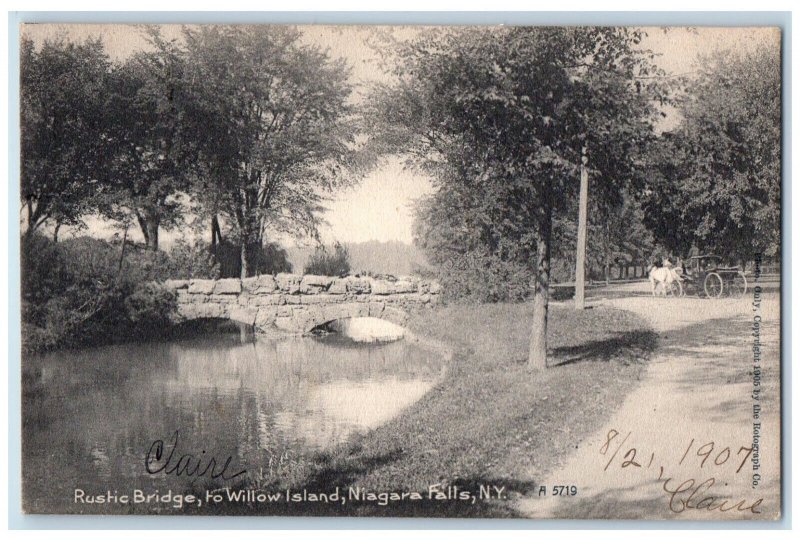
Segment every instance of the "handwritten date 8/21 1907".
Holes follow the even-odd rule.
[[[656,452],[642,453],[631,445],[625,446],[633,432],[628,432],[622,439],[619,431],[612,429],[607,433],[605,442],[600,448],[599,453],[608,458],[603,471],[607,471],[617,461],[620,469],[633,468],[644,471],[656,466],[659,472],[655,480],[660,484],[663,491],[668,497],[667,504],[670,511],[677,514],[690,510],[726,513],[732,511],[760,514],[763,498],[751,500],[744,498],[738,499],[709,494],[710,489],[719,484],[717,477],[721,475],[739,476],[745,465],[753,455],[754,447],[742,446],[734,452],[730,446],[720,448],[713,440],[699,445],[693,437],[684,449],[679,461],[675,464],[653,464],[656,460]],[[703,480],[688,477],[682,481],[667,473],[669,469],[676,469],[680,467],[696,469],[715,474]]]

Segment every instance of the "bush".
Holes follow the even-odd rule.
[[[276,243],[269,243],[265,245],[255,244],[249,248],[249,258],[250,264],[254,270],[253,274],[276,274],[282,272],[292,272],[292,266],[288,259],[287,251]],[[219,264],[220,278],[237,278],[241,276],[241,247],[226,240],[219,243],[216,248],[215,259]]]
[[[139,338],[159,334],[167,328],[176,302],[164,288],[150,282],[173,278],[176,270],[187,263],[162,252],[153,252],[131,243],[126,245],[123,258],[122,245],[88,237],[70,239],[56,243],[37,233],[22,238],[22,314],[23,348],[28,351],[109,343],[133,337]],[[202,268],[202,262],[195,262],[195,268]]]
[[[529,268],[513,262],[504,261],[496,257],[470,253],[458,255],[444,261],[437,269],[436,278],[441,285],[444,298],[448,300],[458,300],[470,302],[522,302],[526,300],[531,290],[530,285],[532,274]]]
[[[127,266],[128,274],[140,274],[139,265],[131,273],[132,250],[129,246],[125,260],[122,260],[121,246],[90,237],[81,237],[63,241],[56,244],[57,249],[61,254],[67,266],[68,285],[104,287],[115,281],[120,277],[124,277],[123,272]]]
[[[132,293],[125,298],[124,303],[127,318],[131,323],[140,328],[151,329],[159,329],[169,326],[177,309],[177,299],[173,290],[155,282],[151,282],[137,285]]]
[[[198,240],[193,245],[182,239],[177,241],[169,253],[170,266],[169,271],[171,279],[216,279],[220,277],[220,265],[216,260],[207,243]]]
[[[351,269],[349,252],[346,247],[338,242],[334,244],[332,253],[323,245],[318,246],[310,258],[304,269],[304,274],[311,274],[329,276],[343,276],[349,274]]]
[[[145,246],[133,243],[110,242],[90,237],[67,239],[57,243],[38,233],[23,236],[21,243],[23,348],[29,351],[110,343],[133,338],[140,339],[162,335],[170,326],[176,303],[174,293],[157,284],[168,279],[218,278],[227,275],[220,269],[227,263],[216,261],[221,254],[228,253],[229,276],[239,276],[239,249],[227,243],[219,244],[217,254],[212,254],[209,245],[201,241],[190,243],[180,239],[169,252],[148,250]],[[292,272],[286,251],[276,244],[253,248],[254,260],[258,273]]]
[[[268,243],[262,249],[258,261],[259,273],[264,274],[291,273],[293,270],[292,265],[289,261],[287,251],[277,243]]]
[[[64,260],[56,244],[49,239],[38,233],[24,235],[21,240],[21,266],[23,271],[21,275],[21,301],[22,321],[34,324],[41,325],[45,316],[43,308],[47,301],[63,289],[63,285],[67,280],[66,274],[67,270]]]
[[[126,323],[123,305],[124,298],[132,289],[131,284],[119,270],[119,252],[110,243],[86,237],[55,243],[35,233],[22,241],[23,311],[23,347],[28,351],[80,345],[94,341],[104,341],[114,336],[119,326]]]

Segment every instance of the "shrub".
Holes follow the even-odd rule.
[[[216,279],[220,277],[220,265],[216,260],[207,243],[199,240],[192,244],[182,239],[176,242],[169,254],[170,266],[169,270],[170,274],[169,278],[176,279]]]
[[[117,246],[105,241],[89,237],[80,237],[74,239],[64,240],[56,245],[67,267],[67,283],[62,285],[67,286],[71,285],[104,288],[121,277],[126,265],[129,269],[131,259],[130,248],[125,260],[121,261],[122,257],[121,246]]]
[[[255,244],[249,248],[249,260],[255,274],[276,274],[280,272],[292,272],[292,266],[288,259],[287,251],[276,243],[269,243],[265,245]],[[226,240],[219,243],[215,251],[215,259],[219,264],[220,278],[237,278],[241,276],[241,256],[240,247]]]
[[[124,305],[127,318],[131,323],[140,328],[158,329],[170,326],[177,307],[177,299],[173,290],[154,282],[149,282],[137,285],[132,293],[125,298]]]
[[[48,238],[38,233],[27,234],[21,238],[21,264],[23,271],[21,275],[21,301],[22,321],[37,324],[42,324],[44,316],[43,307],[48,300],[61,291],[66,280],[66,266],[63,258],[55,243]]]
[[[169,279],[220,278],[222,266],[208,245],[201,241],[190,243],[180,239],[169,252],[148,250],[144,245],[127,242],[124,247],[119,241],[111,242],[89,237],[67,239],[57,243],[37,232],[23,237],[21,243],[22,279],[22,314],[23,346],[26,351],[109,343],[134,338],[138,339],[161,335],[169,326],[177,303],[174,294],[157,283]],[[258,273],[292,272],[286,251],[275,243],[255,249]],[[219,248],[236,252],[233,277],[239,275],[238,249],[224,242]]]
[[[333,250],[329,251],[324,245],[319,245],[309,259],[304,269],[304,274],[310,274],[330,276],[341,276],[349,274],[351,269],[350,262],[350,256],[346,247],[337,242],[333,245]]]
[[[24,350],[29,351],[115,342],[134,336],[140,338],[150,333],[160,333],[166,326],[174,301],[158,286],[147,283],[170,278],[181,263],[172,260],[167,253],[150,251],[131,243],[127,244],[123,258],[122,245],[88,237],[69,239],[57,243],[35,233],[22,238],[22,325]]]
[[[514,262],[504,261],[495,257],[469,253],[458,255],[446,260],[440,265],[436,274],[437,281],[441,284],[444,298],[448,300],[460,300],[470,302],[521,302],[526,300],[530,292],[531,270]]]
[[[66,346],[76,346],[92,342],[109,340],[126,321],[123,305],[124,298],[132,289],[132,283],[120,269],[120,251],[107,242],[87,237],[67,240],[58,244],[41,237],[23,241],[22,273],[23,279],[23,345],[26,350],[35,350]]]
[[[262,248],[258,263],[260,273],[265,274],[290,273],[293,271],[292,265],[289,261],[287,251],[277,243],[268,243]]]

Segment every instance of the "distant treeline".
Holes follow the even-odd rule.
[[[351,242],[343,243],[349,254],[350,269],[352,273],[366,274],[403,276],[417,273],[428,268],[429,266],[422,251],[416,246],[399,241],[368,241],[364,242]],[[312,246],[307,247],[287,247],[288,260],[293,269],[300,270],[305,269],[310,258],[318,248]]]

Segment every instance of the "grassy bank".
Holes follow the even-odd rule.
[[[456,353],[443,381],[423,399],[384,426],[308,463],[297,465],[287,472],[289,480],[261,483],[263,490],[291,489],[324,492],[335,488],[360,487],[377,492],[421,491],[426,497],[429,485],[439,483],[475,491],[479,485],[503,485],[511,500],[448,501],[394,502],[382,507],[373,502],[335,506],[329,504],[246,506],[237,505],[225,511],[231,514],[327,514],[407,516],[514,516],[513,497],[531,493],[546,473],[552,470],[594,430],[598,429],[639,380],[656,339],[643,320],[630,313],[602,307],[580,312],[558,306],[551,311],[549,338],[552,368],[539,372],[531,371],[526,364],[531,308],[521,304],[468,305],[451,305],[417,317],[411,325],[414,332],[450,344]]]

